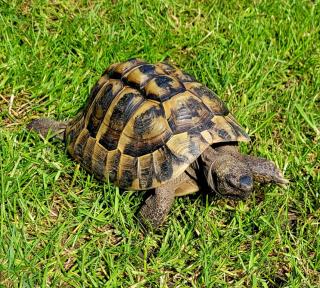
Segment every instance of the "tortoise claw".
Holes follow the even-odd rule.
[[[278,175],[276,175],[275,180],[274,178],[275,183],[279,185],[280,187],[287,188],[287,185],[291,182],[288,179],[284,178],[283,174],[279,171]]]

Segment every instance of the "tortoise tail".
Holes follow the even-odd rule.
[[[49,135],[57,138],[63,141],[65,140],[65,132],[67,124],[67,122],[62,121],[58,121],[46,118],[39,118],[41,119],[36,119],[32,121],[27,125],[27,129],[30,130],[34,130],[41,135],[41,136],[46,137]]]

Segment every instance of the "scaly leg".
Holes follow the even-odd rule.
[[[200,189],[199,188],[195,180],[190,177],[188,173],[184,172],[183,174],[178,177],[155,189],[154,193],[150,196],[146,200],[140,211],[140,220],[145,226],[157,229],[164,221],[169,212],[174,200],[174,196],[180,196],[196,192]],[[191,171],[190,166],[187,170]]]
[[[140,214],[141,222],[147,226],[147,227],[151,226],[151,228],[155,229],[159,227],[164,221],[173,203],[175,197],[173,187],[169,184],[165,185],[155,189],[154,193],[146,199],[145,203],[140,210]]]
[[[65,136],[65,130],[68,122],[58,121],[46,118],[39,118],[41,119],[36,119],[27,125],[27,129],[32,130],[34,130],[44,137],[46,137],[50,130],[52,134],[52,136],[56,137],[61,140],[64,140]]]

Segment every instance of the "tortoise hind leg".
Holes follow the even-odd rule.
[[[155,189],[153,194],[147,198],[139,213],[140,222],[145,226],[149,228],[156,229],[163,223],[170,210],[174,200],[174,196],[180,196],[185,195],[196,192],[200,189],[197,184],[187,173],[184,173],[178,177]]]
[[[65,130],[68,122],[58,121],[46,118],[39,118],[41,119],[36,119],[31,122],[27,125],[27,129],[32,130],[34,130],[42,136],[45,137],[48,135],[49,131],[53,134],[52,135],[56,137],[61,140],[64,140],[65,134]]]

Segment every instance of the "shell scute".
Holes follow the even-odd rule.
[[[114,183],[118,183],[118,179],[117,179],[119,168],[121,153],[119,150],[115,149],[116,150],[108,151],[106,165],[106,169],[107,179],[112,182]]]
[[[74,152],[75,157],[77,157],[78,159],[82,159],[80,158],[83,157],[84,150],[88,140],[90,136],[90,134],[88,130],[86,129],[82,129],[80,133],[76,140]]]
[[[167,63],[159,63],[159,66],[168,74],[178,79],[182,82],[195,82],[196,80],[194,77],[183,71],[182,70]]]
[[[153,156],[152,152],[148,154],[144,155],[138,158],[139,165],[138,163],[138,170],[139,188],[142,189],[147,189],[147,188],[152,186],[154,174]]]
[[[105,127],[103,134],[101,131],[101,137],[99,141],[104,147],[109,150],[113,150],[117,148],[120,137],[125,126],[134,112],[135,114],[136,107],[140,106],[144,100],[144,98],[133,90],[125,89],[121,94],[116,105],[115,106]]]
[[[168,75],[158,75],[153,78],[145,85],[144,90],[147,98],[153,99],[160,102],[163,102],[169,99],[174,95],[178,93],[184,92],[185,90],[184,86],[176,79]]]
[[[105,115],[114,99],[123,88],[123,84],[121,81],[112,79],[107,81],[96,94],[95,98],[91,103],[89,108],[85,114],[86,116],[87,129],[88,129],[92,137],[96,137]]]
[[[125,188],[128,187],[134,187],[139,188],[138,183],[135,183],[138,178],[138,172],[136,168],[137,166],[138,159],[135,157],[130,156],[122,153],[121,155],[119,167],[118,178],[118,182],[121,186]]]
[[[191,92],[199,97],[200,97],[203,102],[214,114],[215,115],[228,115],[229,111],[224,102],[220,99],[218,97],[215,93],[208,88],[202,84],[197,82],[190,82],[188,83],[184,83],[185,87]]]
[[[92,163],[91,167],[94,172],[95,170],[95,174],[99,179],[104,180],[106,179],[106,166],[107,160],[108,150],[104,149],[106,148],[96,141],[94,145],[93,152],[91,156],[92,158]]]
[[[167,119],[171,129],[175,134],[182,133],[191,129],[197,129],[201,125],[208,122],[212,118],[212,114],[203,104],[200,99],[195,96],[191,93],[187,91],[172,97],[167,101],[164,102],[163,105]]]
[[[121,79],[124,74],[135,67],[145,63],[143,60],[136,58],[132,58],[125,62],[119,63],[114,64],[107,68],[104,74],[110,75],[109,76],[110,78]]]
[[[152,64],[143,64],[139,66],[137,66],[127,72],[122,78],[125,83],[130,86],[135,87],[138,89],[143,89],[144,87],[148,82],[148,81],[158,75],[165,74],[165,72],[157,66]]]
[[[162,183],[170,179],[171,179],[172,175],[173,175],[172,156],[171,151],[166,147],[168,146],[163,146],[153,152],[154,165],[155,169],[155,177],[158,183]]]
[[[150,101],[146,101],[145,105],[141,106],[131,118],[128,122],[122,133],[121,140],[119,144],[119,149],[124,153],[133,156],[138,157],[152,152],[160,147],[171,137],[172,133],[169,126],[167,122],[163,111],[159,105]]]

